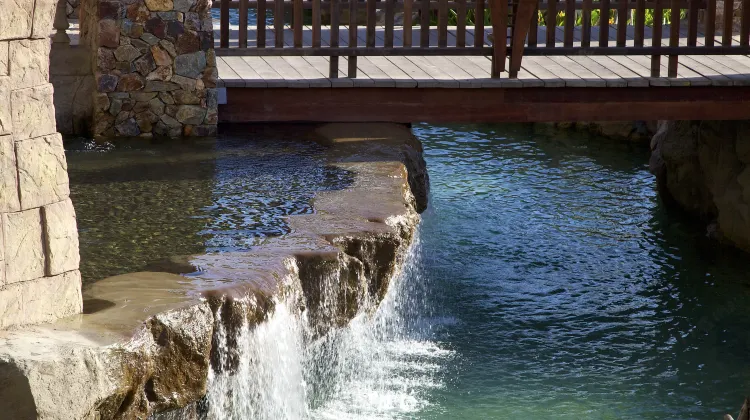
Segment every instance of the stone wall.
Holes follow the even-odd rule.
[[[96,82],[92,129],[94,137],[208,136],[215,135],[218,113],[216,85],[217,76],[212,23],[210,16],[210,0],[81,0],[81,43],[93,52],[92,68]]]
[[[730,121],[680,121],[676,122],[660,122],[652,143],[651,171],[656,175],[661,195],[667,202],[681,209],[707,225],[707,233],[746,251],[750,251],[750,122]]]
[[[67,168],[61,137],[56,131],[52,86],[49,82],[50,33],[55,5],[53,0],[4,0],[0,9],[0,328],[23,324],[50,321],[82,310],[77,230],[74,210],[69,198]]]

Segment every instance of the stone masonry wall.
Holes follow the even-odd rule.
[[[95,137],[215,136],[218,117],[216,60],[213,45],[213,27],[210,15],[211,0],[81,0],[81,44],[86,45],[94,55],[92,64],[96,82],[92,131]]]
[[[78,242],[75,214],[69,196],[67,168],[61,136],[56,131],[52,86],[49,82],[50,33],[55,6],[54,0],[2,0],[0,11],[0,329],[16,325],[49,321],[80,312],[82,308]]]

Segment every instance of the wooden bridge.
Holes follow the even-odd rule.
[[[226,104],[219,107],[222,122],[287,121],[416,121],[439,122],[618,120],[637,119],[750,119],[750,0],[737,4],[734,0],[603,0],[597,1],[471,0],[225,0],[213,4],[219,11],[216,41],[220,82],[226,89]],[[717,1],[725,13],[717,17]]]

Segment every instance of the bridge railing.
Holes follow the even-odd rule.
[[[348,57],[348,77],[357,77],[357,56],[459,56],[476,55],[492,57],[491,70],[492,77],[498,77],[505,68],[508,40],[512,35],[513,15],[517,0],[346,0],[246,0],[231,1],[223,0],[212,5],[220,10],[220,44],[216,55],[269,56],[330,56],[330,78],[338,77],[339,56]],[[487,21],[491,22],[492,31],[496,48],[486,39],[485,26]],[[254,26],[249,25],[249,11],[254,12]],[[473,24],[467,24],[467,14],[473,14]],[[450,15],[454,16],[455,25],[449,26]],[[229,12],[234,9],[238,11],[236,16]]]
[[[497,78],[504,69],[509,56],[509,77],[516,78],[524,55],[651,55],[651,77],[661,77],[661,56],[668,56],[667,77],[677,77],[679,55],[750,54],[750,0],[742,0],[738,8],[733,0],[396,0],[220,0],[212,5],[220,11],[220,45],[216,55],[273,56],[330,56],[330,78],[338,77],[339,56],[348,57],[348,77],[357,77],[357,56],[382,56],[479,55],[492,57],[491,76]],[[731,30],[735,25],[735,10],[741,13],[739,32]],[[485,25],[492,28],[492,43],[485,37]],[[723,5],[724,15],[717,18],[717,2]],[[255,20],[255,26],[248,25],[251,13]],[[473,14],[473,22],[467,23],[468,14]]]
[[[679,55],[742,55],[750,53],[750,0],[742,0],[740,7],[735,7],[735,0],[611,0],[553,1],[521,0],[517,18],[519,26],[529,25],[528,29],[518,28],[528,34],[526,41],[512,45],[513,54],[523,55],[651,55],[651,77],[661,77],[661,56],[668,56],[668,77],[677,77]],[[509,72],[513,75],[520,67],[520,59],[510,65]],[[741,13],[739,32],[734,31],[736,11]],[[723,16],[717,18],[717,1],[723,5]],[[543,33],[544,39],[539,40],[538,33]],[[717,32],[717,24],[724,29]],[[545,26],[544,31],[538,30],[541,25]],[[598,19],[591,17],[598,14]]]

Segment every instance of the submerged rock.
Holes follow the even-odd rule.
[[[191,273],[188,277],[161,272],[135,273],[112,277],[93,284],[84,294],[84,313],[49,325],[0,332],[0,412],[15,419],[93,419],[170,418],[172,414],[193,418],[201,410],[197,404],[206,393],[209,371],[234,371],[239,363],[236,341],[240,328],[257,325],[265,320],[276,301],[287,296],[298,296],[297,307],[313,320],[318,335],[343,325],[363,309],[374,308],[384,295],[391,279],[400,271],[420,218],[418,212],[426,207],[428,182],[420,145],[406,127],[394,125],[366,124],[338,124],[319,127],[315,138],[330,146],[330,164],[354,173],[354,182],[344,190],[319,192],[314,199],[315,214],[289,217],[290,235],[268,240],[264,245],[249,252],[203,255],[151,265],[152,269]]]

